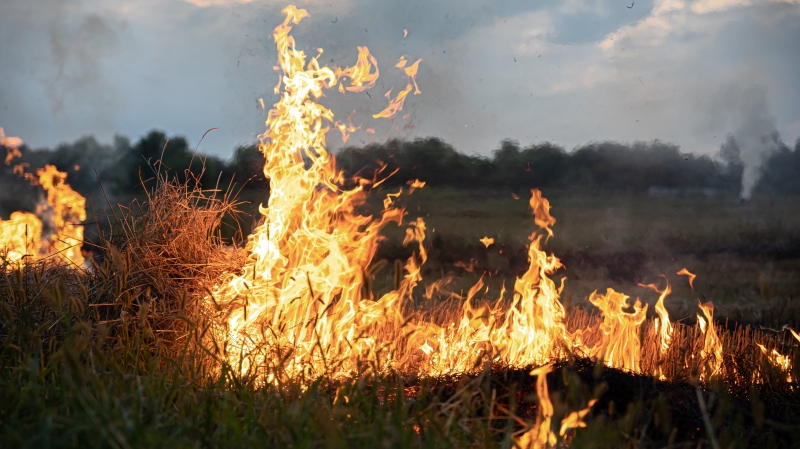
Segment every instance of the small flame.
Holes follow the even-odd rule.
[[[416,76],[418,71],[419,65],[422,60],[420,57],[415,63],[410,66],[406,67],[403,69],[406,75],[412,80],[415,90],[414,95],[420,94],[421,92],[418,87],[416,80]]]
[[[704,320],[698,313],[697,317],[701,330],[704,335],[704,345],[700,354],[703,361],[703,366],[700,375],[700,381],[710,380],[719,373],[720,367],[722,360],[722,343],[716,332],[713,319],[714,305],[710,301],[706,303],[697,303],[705,318]]]
[[[551,428],[552,417],[554,413],[554,407],[550,398],[546,379],[546,375],[553,371],[552,365],[546,365],[533,370],[530,374],[537,376],[536,388],[539,405],[537,409],[537,416],[535,425],[516,440],[516,444],[523,449],[543,449],[557,446],[558,438]],[[585,409],[570,412],[561,422],[558,435],[562,437],[571,429],[587,427],[585,419],[598,399],[591,399]]]
[[[541,192],[537,189],[532,189],[531,192],[532,196],[530,202],[530,206],[533,211],[535,224],[546,231],[549,239],[554,235],[551,227],[556,223],[556,219],[550,215],[549,211],[551,207],[549,201],[543,197]]]
[[[405,89],[399,92],[393,100],[391,97],[391,88],[385,95],[389,100],[389,105],[382,111],[376,114],[373,114],[373,118],[393,118],[403,107],[406,96],[410,93],[413,87],[412,84],[408,84]]]
[[[647,304],[642,305],[638,298],[633,305],[634,312],[627,312],[623,309],[630,307],[628,303],[629,296],[622,294],[609,288],[605,295],[594,292],[589,296],[589,301],[600,309],[603,314],[603,321],[600,326],[602,337],[600,342],[590,350],[590,354],[605,361],[607,366],[635,372],[640,371],[640,358],[641,354],[639,338],[639,328],[646,318]]]
[[[578,428],[585,428],[587,425],[584,419],[591,410],[593,406],[599,400],[595,399],[591,399],[588,403],[587,407],[579,411],[572,411],[567,417],[562,420],[561,427],[559,431],[559,436],[564,436],[568,430]]]
[[[535,426],[525,433],[518,439],[517,443],[521,448],[528,449],[534,449],[545,448],[555,446],[557,442],[557,438],[551,427],[551,421],[554,410],[553,405],[550,399],[546,379],[547,373],[552,372],[552,365],[547,365],[535,369],[529,374],[537,376],[536,387],[539,406],[537,410],[537,417]]]
[[[426,183],[417,179],[412,180],[414,181],[410,180],[407,183],[410,187],[409,193],[413,193],[416,189],[420,189],[424,187]]]
[[[671,290],[668,280],[664,289],[665,290],[659,290],[655,284],[639,285],[650,289],[660,294],[657,302],[655,306],[655,310],[659,318],[656,322],[657,330],[660,326],[660,335],[661,341],[660,350],[662,355],[666,353],[670,345],[673,332],[673,328],[668,312],[664,306],[664,299],[671,294]]]
[[[786,378],[787,382],[792,382],[791,371],[791,361],[790,357],[782,355],[774,348],[770,353],[763,344],[756,343],[756,344],[764,355],[767,357],[770,363],[786,373]]]
[[[693,282],[696,277],[696,275],[690,272],[685,268],[682,268],[681,270],[676,273],[676,274],[680,275],[684,275],[688,277],[689,283],[692,290],[693,290]]]
[[[21,154],[19,148],[23,145],[23,141],[18,137],[6,137],[4,130],[1,126],[0,129],[0,146],[4,147],[6,148],[5,165],[9,165],[13,159],[17,157],[21,157]]]
[[[495,243],[495,239],[487,236],[486,236],[478,240],[487,247],[485,248],[487,248],[493,244]]]
[[[350,68],[336,70],[336,78],[349,77],[351,81],[351,85],[346,87],[341,83],[339,89],[342,92],[347,91],[359,93],[375,87],[376,80],[379,76],[379,71],[376,58],[371,54],[366,46],[358,46],[358,58],[356,64]],[[375,67],[375,71],[371,72],[373,66]]]

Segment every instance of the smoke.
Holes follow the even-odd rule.
[[[764,89],[753,89],[741,93],[742,116],[741,123],[733,133],[728,135],[726,142],[721,147],[721,156],[730,164],[739,165],[742,169],[740,197],[747,200],[752,196],[753,190],[762,175],[762,166],[769,156],[780,148],[781,144],[775,118],[769,111],[769,106]]]
[[[49,44],[53,70],[47,78],[45,84],[53,113],[60,113],[65,111],[65,103],[73,101],[79,104],[89,103],[93,109],[107,109],[113,100],[108,83],[102,78],[101,61],[106,57],[112,55],[119,45],[119,37],[114,28],[100,15],[91,13],[75,20],[67,21],[62,14],[54,14],[49,25]]]

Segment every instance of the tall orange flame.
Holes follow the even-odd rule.
[[[356,92],[378,79],[377,61],[361,46],[356,67],[332,70],[297,49],[289,32],[308,12],[291,6],[284,9],[285,21],[273,30],[279,56],[279,99],[268,114],[260,148],[265,157],[264,173],[271,187],[268,203],[259,209],[264,221],[247,240],[248,261],[240,271],[223,276],[209,297],[224,311],[224,332],[212,335],[228,363],[267,382],[279,382],[284,377],[348,376],[368,370],[410,370],[426,374],[471,372],[488,360],[517,367],[542,366],[573,352],[598,358],[605,365],[641,373],[642,369],[640,337],[648,308],[637,299],[631,306],[628,296],[610,289],[604,294],[595,292],[588,298],[603,314],[602,323],[570,332],[565,325],[566,311],[559,298],[564,287],[552,278],[562,266],[558,258],[545,252],[542,245],[552,236],[555,219],[550,213],[550,203],[539,190],[532,190],[529,203],[537,229],[529,238],[527,271],[515,280],[512,296],[506,298],[505,285],[496,303],[481,302],[488,288],[481,277],[465,296],[453,293],[450,297],[462,302],[461,307],[438,315],[409,314],[406,307],[422,277],[422,267],[426,260],[426,225],[421,217],[408,223],[403,245],[413,247],[413,255],[404,263],[394,263],[394,289],[380,296],[371,290],[372,263],[383,227],[391,223],[404,225],[404,210],[395,206],[404,189],[385,194],[383,210],[378,218],[359,214],[369,180],[347,183],[325,145],[329,123],[338,127],[333,112],[315,101],[347,76]],[[713,328],[711,305],[702,305],[705,343],[702,355],[711,373],[718,369],[721,346]],[[659,352],[664,355],[671,345],[673,328],[663,302],[670,292],[669,284],[662,290],[648,286],[661,294],[655,308],[658,315]],[[409,67],[403,57],[397,65],[413,80],[403,89],[377,117],[392,117],[400,111],[407,96],[415,86],[419,60]],[[446,293],[447,278],[428,284],[425,297]],[[567,420],[565,429],[579,426],[583,415],[578,413]],[[421,180],[409,181],[411,191],[425,186]]]

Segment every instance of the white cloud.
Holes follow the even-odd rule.
[[[557,11],[562,14],[570,15],[580,13],[590,13],[601,16],[607,14],[607,11],[602,0],[563,0],[560,4]]]
[[[252,3],[252,2],[256,0],[182,0],[188,3],[198,7],[205,8],[215,6],[226,6]]]
[[[294,30],[302,48],[324,47],[334,64],[352,63],[356,45],[368,45],[381,64],[381,79],[373,97],[331,94],[323,100],[342,118],[356,108],[367,126],[379,131],[372,139],[437,135],[465,151],[488,151],[506,136],[528,143],[547,139],[569,147],[592,140],[664,140],[680,144],[687,150],[714,152],[726,134],[740,125],[742,104],[728,100],[754,87],[762,90],[778,127],[787,137],[800,135],[800,88],[796,83],[800,62],[788,43],[800,30],[787,15],[800,16],[799,0],[776,2],[772,0],[654,0],[651,11],[641,11],[644,1],[624,16],[638,18],[626,23],[621,15],[602,12],[606,1],[576,0],[532,8],[527,0],[507,0],[504,7],[472,0],[383,2],[347,0],[348,6],[308,0],[297,5],[308,9],[312,17]],[[6,3],[0,3],[0,125],[37,145],[49,145],[85,134],[97,134],[106,139],[115,131],[135,137],[155,127],[196,139],[212,125],[223,128],[202,143],[206,147],[219,137],[215,151],[224,153],[263,129],[263,118],[256,102],[262,95],[266,102],[275,83],[272,29],[280,20],[284,2],[237,0],[81,0],[82,13],[96,13],[98,6],[129,23],[126,33],[98,67],[98,76],[107,83],[88,82],[83,96],[71,93],[61,116],[51,114],[41,75],[48,73],[49,43],[39,13],[51,0],[13,0],[33,12],[25,17],[10,13]],[[413,129],[400,120],[373,123],[369,113],[386,106],[382,93],[396,85],[389,65],[401,54],[423,58],[418,79],[422,94],[406,101],[406,112],[412,112]],[[114,94],[113,107],[87,108],[77,104],[97,93]],[[110,127],[100,127],[91,115],[106,117]],[[401,38],[405,27],[410,36]]]
[[[764,0],[760,1],[748,0],[698,0],[693,3],[691,8],[694,13],[699,14],[706,14],[714,12],[719,12],[733,8],[740,7],[764,5],[770,3],[779,3],[796,4],[800,3],[800,0]]]

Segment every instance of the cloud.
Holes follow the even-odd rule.
[[[365,125],[349,143],[394,137],[439,136],[465,151],[487,153],[507,136],[525,143],[548,140],[570,147],[592,140],[664,140],[680,144],[685,150],[712,153],[742,122],[739,103],[719,100],[761,88],[778,130],[789,133],[800,120],[800,59],[795,48],[800,37],[799,0],[783,1],[640,0],[632,9],[617,1],[572,0],[552,4],[515,0],[496,2],[469,0],[378,2],[370,0],[347,0],[347,4],[309,0],[298,4],[312,15],[293,29],[299,46],[311,55],[322,46],[325,64],[343,66],[354,63],[358,45],[367,45],[380,64],[381,78],[369,94],[329,92],[323,100],[342,120],[355,110],[354,121]],[[36,144],[50,144],[90,133],[108,136],[115,131],[135,137],[155,127],[196,140],[210,127],[222,128],[205,139],[202,150],[226,155],[235,144],[251,141],[265,127],[259,97],[269,106],[276,100],[271,91],[277,80],[272,31],[286,2],[234,0],[149,0],[131,1],[79,0],[64,11],[55,34],[67,45],[60,60],[51,49],[50,18],[54,0],[11,0],[0,4],[0,126]],[[405,77],[392,66],[402,54],[409,59],[423,58],[417,79],[423,94],[407,98],[404,112],[392,121],[370,118],[386,106],[385,91],[405,87]],[[60,83],[70,80],[83,86],[52,89],[60,65],[64,71]],[[63,107],[54,115],[51,98],[61,96]],[[332,146],[342,145],[335,133],[329,139]],[[92,26],[92,13],[103,20]]]
[[[215,6],[226,6],[242,4],[247,4],[251,3],[256,0],[184,0],[185,2],[198,7],[205,8]]]
[[[752,0],[697,0],[691,5],[691,11],[697,14],[706,14],[714,12],[719,12],[733,8],[740,7],[744,7],[758,5],[759,3]],[[767,0],[768,2],[776,3],[799,4],[800,0]],[[766,2],[759,2],[762,4]]]

